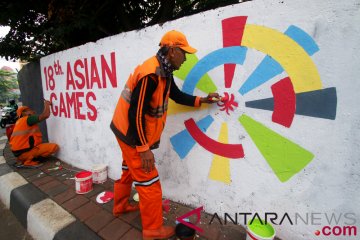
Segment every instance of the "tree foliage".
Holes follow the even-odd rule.
[[[66,49],[120,33],[137,29],[156,24],[161,24],[167,21],[175,19],[207,10],[239,2],[239,0],[130,0],[126,1],[122,0],[104,0],[102,1],[90,0],[2,0],[0,4],[0,25],[5,26],[10,26],[11,30],[4,38],[0,38],[0,56],[4,57],[8,60],[20,59],[30,61],[38,59],[43,56]]]
[[[8,99],[17,98],[18,96],[18,94],[11,91],[11,90],[19,88],[18,83],[16,76],[16,73],[11,72],[2,70],[0,70],[0,102],[5,102],[7,98]]]

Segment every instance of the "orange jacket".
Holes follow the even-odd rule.
[[[157,147],[159,143],[161,135],[166,123],[167,112],[169,96],[171,95],[170,90],[176,92],[177,102],[188,105],[196,106],[200,106],[200,97],[195,97],[181,92],[176,86],[172,77],[167,78],[162,74],[162,70],[159,62],[155,56],[147,60],[136,68],[134,72],[128,79],[119,99],[112,119],[111,128],[115,135],[121,140],[127,144],[136,148],[138,152],[142,152]],[[137,117],[134,121],[136,121],[136,130],[140,140],[140,144],[137,144],[134,138],[134,134],[129,131],[129,115],[130,103],[134,103],[134,98],[138,98],[139,100],[135,99],[137,106],[136,114],[139,115],[143,114],[144,116]],[[149,101],[149,106],[142,106],[146,103],[141,99],[145,97],[147,86],[151,85],[155,85],[151,98]],[[139,95],[135,97],[132,95],[136,88]],[[142,113],[144,108],[147,108],[146,112]]]
[[[38,124],[37,124],[30,126],[27,123],[28,116],[20,118],[16,121],[14,129],[12,134],[10,138],[10,147],[15,156],[19,156],[23,153],[28,151],[34,147],[42,143],[42,135],[40,130]]]

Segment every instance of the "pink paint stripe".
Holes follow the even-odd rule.
[[[195,225],[200,222],[201,218],[201,211],[203,211],[203,206],[200,207],[196,209],[194,209],[187,213],[177,218],[176,219],[176,220],[185,225],[197,231],[202,233],[203,231],[204,230],[199,227]],[[195,214],[196,214],[197,219],[195,224],[193,224],[184,220],[186,218]]]
[[[244,157],[244,153],[243,148],[241,144],[227,144],[221,143],[210,138],[201,131],[192,118],[190,118],[184,122],[187,130],[197,143],[210,152],[211,152],[218,155],[229,158],[242,158]]]

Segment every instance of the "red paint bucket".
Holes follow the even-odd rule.
[[[92,173],[88,171],[84,171],[77,173],[75,176],[75,183],[76,193],[79,194],[84,194],[89,192],[92,191],[93,187]]]

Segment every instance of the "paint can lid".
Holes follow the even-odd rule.
[[[92,172],[87,171],[83,171],[78,173],[74,176],[79,179],[82,178],[86,178],[92,176]]]
[[[93,173],[95,171],[99,171],[103,170],[107,168],[107,165],[105,164],[96,164],[98,165],[93,165],[92,168]]]
[[[101,204],[107,203],[108,202],[112,200],[114,196],[113,192],[107,191],[105,191],[101,193],[96,197],[96,201]]]

